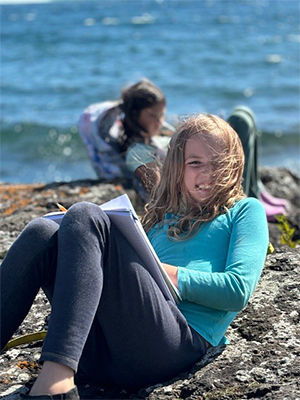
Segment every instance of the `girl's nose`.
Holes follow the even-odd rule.
[[[164,123],[164,117],[165,119],[164,115],[159,115],[155,116],[156,121],[162,124]]]
[[[203,174],[203,173],[206,174],[210,174],[212,171],[212,166],[210,162],[203,164],[201,170],[199,172]]]

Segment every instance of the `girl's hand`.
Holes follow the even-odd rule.
[[[143,186],[148,193],[152,193],[151,192],[154,186],[156,186],[160,179],[160,172],[156,162],[154,160],[153,162],[146,164],[142,165],[135,170],[135,174],[137,177],[141,182]]]
[[[162,263],[162,265],[164,268],[166,272],[170,278],[173,284],[178,288],[178,282],[177,273],[178,267],[173,266],[173,265]]]

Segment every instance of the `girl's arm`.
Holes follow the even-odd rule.
[[[136,176],[141,182],[143,186],[148,193],[152,193],[151,192],[154,186],[158,183],[160,178],[160,174],[159,169],[155,161],[152,162],[147,164],[142,165],[135,170],[135,174]]]
[[[162,265],[169,276],[172,282],[175,286],[177,289],[178,287],[178,276],[177,278],[178,271],[178,267],[176,267],[172,265],[164,263],[162,263]]]
[[[153,188],[158,182],[160,178],[160,174],[158,166],[155,160],[155,156],[151,148],[148,147],[141,143],[137,143],[129,147],[126,154],[126,165],[129,171],[133,172],[135,175],[141,182],[143,186],[148,193],[152,193],[151,192]]]
[[[183,300],[187,300],[204,306],[227,311],[239,311],[245,307],[249,299],[255,288],[262,271],[267,252],[268,240],[268,229],[265,212],[258,200],[254,199],[249,199],[241,207],[234,218],[230,242],[228,251],[226,264],[223,272],[203,272],[200,270],[193,270],[179,267],[177,272],[178,280],[178,286],[182,296]],[[222,246],[222,242],[218,245]]]

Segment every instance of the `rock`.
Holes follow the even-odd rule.
[[[280,242],[281,232],[277,223],[269,224],[270,239],[275,248],[275,252],[267,257],[263,273],[257,288],[248,305],[237,317],[227,332],[227,336],[230,341],[229,345],[209,349],[205,357],[190,369],[168,382],[160,382],[151,387],[141,388],[139,392],[133,393],[117,388],[99,387],[96,383],[81,373],[77,374],[76,381],[82,399],[146,399],[150,400],[185,399],[194,400],[223,399],[255,399],[262,398],[266,400],[300,400],[299,376],[300,372],[300,337],[299,333],[300,311],[300,255],[299,246],[293,250]],[[100,204],[125,192],[127,192],[138,212],[142,213],[142,204],[132,189],[124,184],[114,182],[106,183],[98,181],[85,180],[61,184],[55,183],[48,185],[4,185],[0,188],[2,201],[1,209],[3,217],[0,224],[1,259],[24,226],[33,218],[56,209],[56,201],[67,207],[77,201],[86,200]],[[42,342],[28,343],[3,352],[0,357],[0,397],[10,400],[17,400],[32,384],[40,368],[37,362],[40,353]],[[299,237],[299,178],[286,169],[261,168],[260,172],[264,183],[272,195],[289,198],[291,204],[288,217],[289,224],[295,228],[294,241]],[[16,336],[45,329],[50,311],[50,307],[43,293],[39,293],[30,312],[17,332]]]
[[[262,181],[269,192],[276,197],[288,199],[290,203],[288,214],[288,221],[291,227],[295,229],[293,240],[300,240],[300,232],[299,228],[300,224],[300,177],[284,168],[280,168],[260,167],[260,173]],[[280,239],[281,233],[277,224],[269,224],[270,241],[277,246],[281,246]]]

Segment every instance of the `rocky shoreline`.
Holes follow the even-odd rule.
[[[187,371],[169,382],[160,383],[153,387],[143,388],[137,393],[130,393],[119,388],[107,388],[99,386],[81,373],[75,378],[82,399],[188,399],[192,400],[233,399],[259,399],[300,400],[300,387],[299,383],[300,369],[300,336],[299,332],[300,312],[300,255],[299,244],[294,250],[280,242],[281,232],[277,224],[269,224],[270,240],[276,251],[267,257],[264,270],[257,289],[246,308],[240,313],[228,331],[230,345],[209,349],[206,357]],[[63,183],[24,185],[8,185],[4,184],[0,185],[2,218],[0,224],[0,262],[10,246],[23,228],[31,219],[56,209],[56,201],[68,207],[75,202],[85,200],[100,204],[123,193],[127,193],[138,212],[142,213],[142,203],[126,182],[104,182],[93,180],[85,180],[68,183]],[[38,341],[3,351],[0,356],[0,397],[9,400],[19,400],[21,393],[27,392],[39,370],[38,360],[42,343]],[[300,179],[285,168],[261,168],[262,181],[273,195],[286,198],[291,202],[288,217],[289,225],[294,228],[293,240],[299,240],[300,214]],[[44,330],[50,311],[50,307],[44,295],[40,291],[32,309],[15,336]]]

